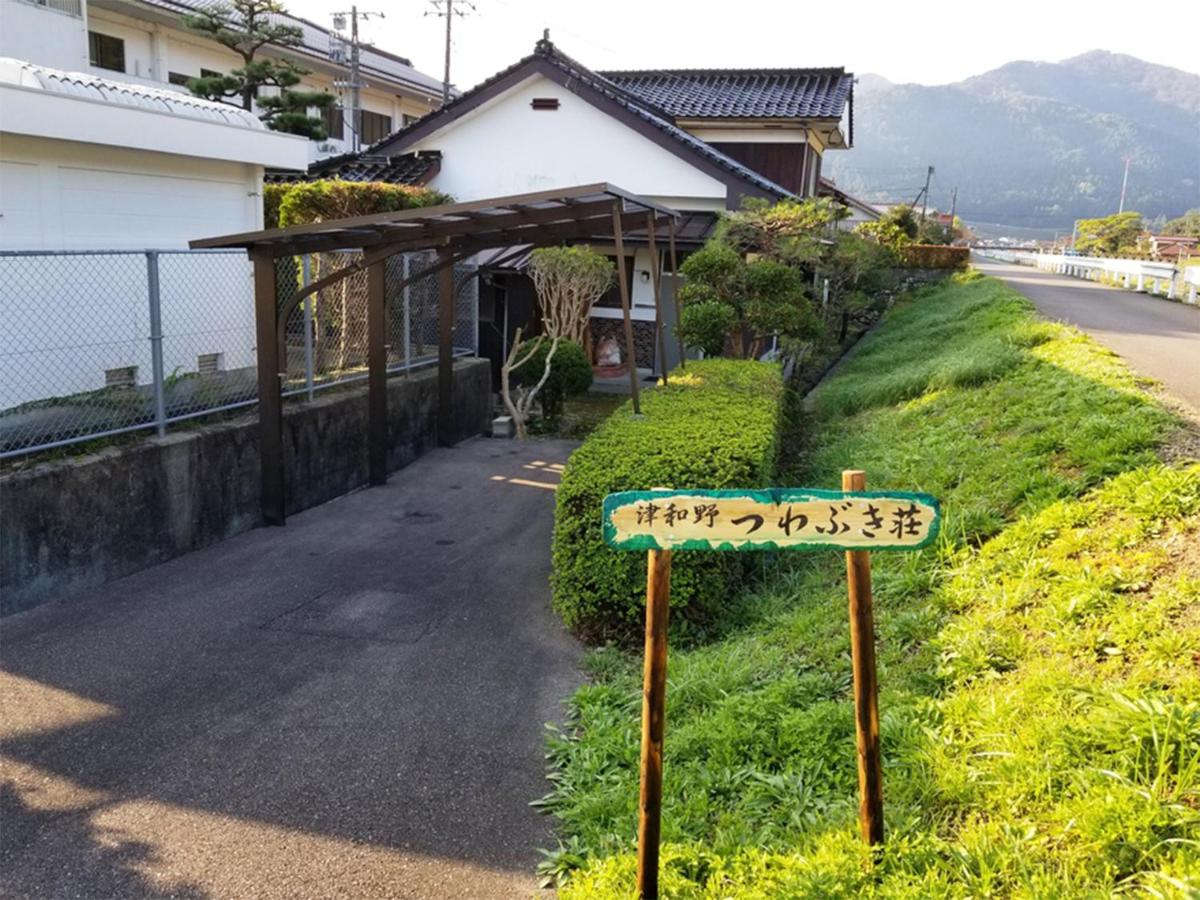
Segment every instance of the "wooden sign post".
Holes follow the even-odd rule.
[[[716,551],[842,549],[846,551],[860,800],[860,828],[864,841],[874,845],[883,841],[881,757],[869,551],[919,550],[935,540],[941,523],[938,502],[928,494],[866,491],[863,471],[843,471],[843,491],[801,489],[628,491],[607,495],[603,508],[604,541],[618,550],[648,551],[648,564],[639,814],[638,891],[643,900],[657,899],[661,811],[671,553],[674,549]]]

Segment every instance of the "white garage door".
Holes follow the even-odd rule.
[[[249,230],[255,226],[249,218],[252,203],[259,199],[248,197],[246,183],[157,174],[132,173],[91,168],[60,166],[58,171],[63,247],[68,248],[118,249],[183,248],[192,239]]]

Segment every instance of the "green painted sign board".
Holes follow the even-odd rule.
[[[773,488],[756,490],[659,490],[618,492],[606,496],[603,506],[603,532],[606,543],[617,550],[690,550],[735,551],[795,549],[823,549],[911,551],[921,549],[936,540],[942,516],[937,500],[928,494],[897,491],[837,491],[796,488]]]

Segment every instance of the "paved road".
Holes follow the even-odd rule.
[[[1043,315],[1078,326],[1125,359],[1136,372],[1161,381],[1168,393],[1200,413],[1200,308],[1083,280],[1046,272],[1030,267],[997,262],[975,256],[972,263],[983,272],[1003,279],[1030,299]]]
[[[363,491],[291,518],[286,529],[260,529],[121,580],[78,602],[47,607],[3,620],[0,665],[0,894],[6,897],[421,897],[527,897],[536,892],[536,847],[550,845],[550,821],[526,805],[547,790],[543,767],[543,723],[561,719],[563,698],[579,683],[579,651],[548,608],[549,539],[556,469],[572,449],[568,442],[505,443],[480,439],[437,451],[393,476],[389,486]]]

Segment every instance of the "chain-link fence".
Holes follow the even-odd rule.
[[[40,252],[0,251],[0,310],[4,314],[0,347],[0,459],[138,429],[156,429],[161,435],[171,422],[247,406],[258,400],[252,266],[241,251],[110,251]],[[287,371],[284,394],[310,397],[323,388],[366,378],[366,271],[359,271],[303,300],[286,322]],[[436,362],[438,285],[434,276],[401,288],[401,280],[432,262],[422,253],[389,258],[385,283],[388,302],[389,373],[406,371]],[[279,260],[277,270],[281,305],[303,285],[357,261],[358,253],[335,253]],[[475,355],[477,348],[478,283],[472,267],[456,266],[455,356]]]

